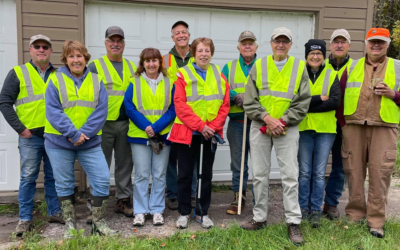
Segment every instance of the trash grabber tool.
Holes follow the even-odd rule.
[[[197,203],[199,210],[201,218],[201,222],[203,218],[203,213],[202,208],[200,203],[201,193],[202,176],[203,160],[203,144],[204,140],[202,134],[201,136],[201,140],[199,161],[198,161],[199,163],[198,168],[199,166],[198,183],[198,192]]]
[[[239,190],[238,213],[236,214],[240,215],[241,213],[242,197],[243,185],[244,167],[245,156],[246,144],[247,126],[247,115],[245,112],[244,117],[243,138],[242,147],[242,155],[241,162],[240,179]]]

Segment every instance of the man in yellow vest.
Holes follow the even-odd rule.
[[[19,141],[18,145],[20,153],[21,169],[21,176],[18,196],[19,206],[19,222],[15,231],[18,237],[32,228],[32,213],[34,205],[33,201],[36,189],[36,179],[38,178],[41,162],[43,160],[45,198],[47,205],[47,212],[50,217],[48,222],[57,222],[64,223],[58,201],[53,174],[53,170],[45,150],[43,137],[44,133],[45,117],[44,88],[48,78],[56,72],[56,68],[50,63],[50,57],[52,53],[52,46],[51,41],[48,37],[39,34],[31,37],[29,45],[29,52],[31,56],[30,62],[13,68],[6,77],[0,96],[0,109],[9,125],[19,134]],[[16,111],[13,109],[15,104]],[[16,168],[20,166],[13,166]]]
[[[183,21],[178,21],[171,27],[171,37],[175,44],[173,48],[169,52],[169,53],[163,56],[163,64],[172,79],[177,80],[178,69],[194,61],[194,60],[190,52],[190,47],[189,43],[190,39],[189,25]],[[177,150],[173,143],[171,148],[166,176],[167,189],[166,191],[167,205],[170,210],[178,210],[178,202],[177,195],[178,197],[177,178]],[[193,173],[191,192],[191,199],[193,209],[196,205],[197,174],[196,166]]]
[[[343,102],[344,90],[347,79],[347,67],[351,64],[352,60],[349,55],[348,52],[350,48],[351,40],[350,35],[346,29],[337,29],[332,34],[330,41],[330,49],[332,53],[326,61],[326,65],[327,69],[331,69],[338,72],[338,78],[342,87],[341,103],[340,106],[336,112],[337,124],[336,129],[337,133],[335,139],[332,149],[332,170],[329,176],[329,178],[325,187],[325,192],[324,205],[322,213],[330,219],[335,219],[340,216],[339,211],[337,208],[344,187],[345,177],[341,155],[342,133],[341,126],[344,126],[343,107]]]
[[[306,115],[311,99],[308,74],[303,61],[287,55],[292,45],[292,34],[290,30],[284,27],[274,29],[270,44],[274,54],[257,60],[250,73],[245,90],[243,107],[245,112],[252,121],[250,129],[250,142],[255,203],[253,210],[253,217],[250,221],[243,224],[242,228],[249,230],[256,230],[267,226],[269,177],[271,166],[271,152],[274,147],[280,170],[283,188],[283,197],[286,221],[290,240],[297,245],[303,245],[304,241],[300,230],[301,214],[298,198],[298,184],[299,168],[297,158],[298,151],[299,131],[298,125]],[[267,125],[267,134],[261,133],[260,128]]]
[[[256,53],[258,46],[257,40],[254,34],[250,31],[245,31],[240,34],[237,47],[240,53],[239,59],[227,63],[223,68],[222,72],[228,81],[230,86],[230,103],[231,107],[229,113],[229,120],[227,132],[227,138],[229,142],[231,160],[232,182],[232,189],[234,193],[234,199],[230,206],[227,209],[227,214],[237,215],[239,192],[242,151],[244,124],[244,120],[243,99],[248,76],[256,60]],[[246,200],[246,193],[248,177],[248,167],[247,162],[250,149],[249,145],[250,119],[248,119],[246,131],[246,138],[245,155],[244,168],[243,183],[242,210],[245,206]]]
[[[382,28],[372,28],[367,32],[365,44],[367,53],[365,57],[353,61],[349,68],[349,75],[346,85],[344,99],[344,114],[346,125],[342,128],[343,138],[341,155],[342,153],[344,171],[349,184],[349,202],[346,207],[345,212],[351,221],[361,221],[366,219],[371,235],[380,238],[384,237],[385,213],[387,198],[394,166],[396,162],[398,130],[400,119],[400,94],[399,90],[400,80],[400,61],[385,57],[391,40],[389,30]],[[368,201],[365,200],[364,184],[367,171],[367,164],[369,178]]]
[[[134,63],[124,58],[123,54],[125,46],[125,39],[123,30],[119,27],[115,26],[111,26],[106,30],[105,37],[105,45],[107,54],[89,64],[89,70],[93,73],[99,74],[102,78],[106,88],[109,97],[108,106],[108,113],[107,120],[102,130],[102,148],[109,167],[111,166],[112,156],[114,150],[115,166],[114,174],[116,189],[116,196],[117,202],[114,209],[114,212],[123,214],[128,217],[133,217],[133,208],[130,199],[133,193],[132,183],[131,178],[133,167],[130,145],[127,141],[127,135],[129,128],[129,119],[125,112],[125,108],[123,101],[125,92],[130,83],[130,79],[136,70]],[[88,219],[89,224],[91,219]]]

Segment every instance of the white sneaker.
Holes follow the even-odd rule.
[[[143,226],[145,221],[145,214],[136,214],[133,222],[133,226]]]
[[[176,227],[179,229],[184,229],[188,227],[188,225],[189,215],[184,216],[180,215],[177,220],[176,223]]]
[[[201,216],[196,216],[196,222],[200,223],[203,228],[208,229],[214,226],[214,224],[210,218],[209,219],[208,215],[204,215],[206,216],[203,216],[203,220],[201,220]]]
[[[164,218],[162,214],[160,213],[155,213],[153,216],[153,225],[157,226],[158,225],[163,225],[164,223]]]

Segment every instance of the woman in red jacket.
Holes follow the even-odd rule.
[[[176,228],[187,228],[189,217],[191,213],[191,188],[193,171],[195,164],[195,159],[200,160],[200,146],[203,142],[203,165],[201,183],[201,199],[196,203],[201,203],[203,219],[201,220],[199,205],[196,208],[196,221],[200,223],[203,228],[211,228],[213,223],[208,216],[208,210],[211,200],[211,182],[213,174],[212,169],[215,157],[215,151],[212,153],[212,138],[217,134],[222,137],[223,128],[230,107],[229,100],[229,84],[217,65],[210,64],[215,49],[212,40],[208,38],[199,38],[194,40],[191,46],[191,54],[195,57],[195,62],[179,69],[178,78],[176,82],[176,90],[174,99],[176,112],[177,117],[171,130],[169,140],[176,143],[178,154],[178,200],[179,204],[178,209],[180,216],[176,223]]]

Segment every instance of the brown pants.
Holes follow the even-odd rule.
[[[349,187],[349,202],[345,210],[346,214],[351,221],[356,221],[366,217],[368,226],[376,228],[382,228],[385,223],[385,212],[387,200],[387,196],[390,185],[392,173],[396,158],[398,133],[396,128],[348,124],[343,129],[342,156],[344,169]],[[364,183],[366,178],[367,164],[368,165],[369,181],[368,200],[366,204],[365,198]]]

